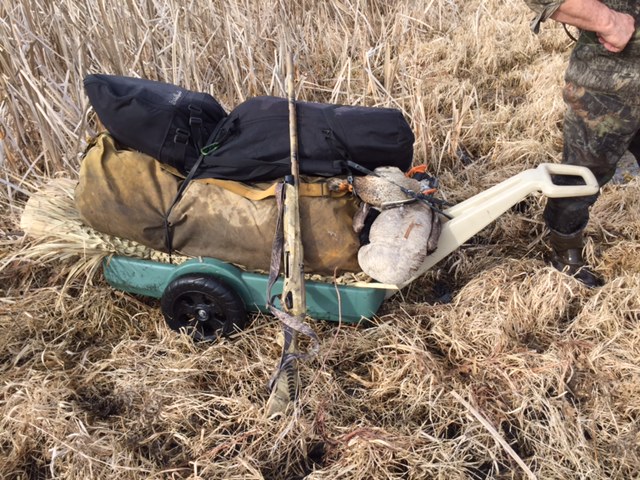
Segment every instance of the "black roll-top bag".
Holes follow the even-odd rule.
[[[380,166],[393,165],[406,172],[412,165],[414,134],[399,109],[353,106],[305,102],[299,101],[296,105],[300,173],[317,176],[332,176],[350,173],[361,174],[357,171],[349,172],[345,161],[350,160],[370,170]],[[209,153],[203,159],[198,167],[194,178],[205,178],[210,177],[240,181],[267,181],[282,177],[290,173],[290,145],[288,99],[279,97],[261,96],[248,99],[230,112],[207,143]],[[189,159],[184,170],[189,170],[197,159]]]
[[[279,97],[267,96],[253,97],[240,104],[228,114],[211,95],[190,91],[172,84],[144,79],[104,74],[93,74],[85,77],[84,86],[91,104],[107,130],[122,146],[139,151],[175,168],[183,174],[193,173],[192,178],[217,178],[248,182],[274,180],[290,174],[290,144],[288,99]],[[346,166],[346,161],[352,161],[370,170],[387,165],[396,166],[405,172],[412,164],[414,136],[409,125],[399,110],[390,108],[337,105],[299,101],[296,105],[300,172],[311,176],[332,176],[350,173],[358,175],[362,171],[350,171]],[[195,172],[190,171],[204,154]]]
[[[185,163],[193,164],[200,155],[200,151],[222,119],[226,118],[226,113],[220,104],[209,94],[191,91],[169,83],[130,77],[101,74],[86,75],[84,82],[84,87],[91,104],[103,125],[121,145],[144,153],[183,172]]]

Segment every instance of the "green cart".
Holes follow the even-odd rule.
[[[266,298],[268,279],[266,275],[247,272],[227,263],[211,258],[192,259],[180,264],[172,264],[113,255],[104,261],[104,275],[108,283],[115,288],[132,293],[161,299],[161,310],[170,327],[179,331],[185,329],[197,339],[204,340],[231,333],[244,327],[249,312],[268,312]],[[536,168],[524,171],[446,210],[437,250],[426,258],[425,262],[410,280],[401,285],[382,284],[374,282],[343,285],[313,281],[305,281],[308,315],[315,319],[356,323],[374,316],[385,299],[420,276],[509,209],[530,194],[540,192],[548,197],[566,197],[591,195],[598,191],[600,187],[588,168],[564,165],[543,164]],[[580,176],[585,184],[572,186],[555,185],[552,175]],[[276,305],[282,289],[282,280],[278,280],[272,291]]]

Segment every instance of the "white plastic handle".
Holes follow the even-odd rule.
[[[593,195],[598,192],[599,186],[593,174],[588,168],[579,166],[552,164],[542,164],[535,168],[524,171],[444,211],[452,218],[443,223],[441,234],[436,251],[429,255],[411,280],[397,287],[401,288],[412,281],[456,249],[475,234],[531,193],[538,191],[549,197],[555,198]],[[564,175],[581,177],[586,185],[557,185],[553,183],[551,175]]]
[[[552,164],[546,163],[538,166],[536,170],[544,176],[544,180],[541,184],[541,191],[545,196],[553,198],[583,196],[592,195],[598,192],[600,187],[594,175],[588,168],[579,166],[559,164]],[[586,183],[583,185],[557,185],[552,182],[551,175],[563,175],[580,177]]]

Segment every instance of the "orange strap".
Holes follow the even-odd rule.
[[[411,168],[405,175],[410,178],[420,173],[426,173],[428,168],[426,164],[422,164]],[[421,193],[425,195],[429,195],[433,194],[437,192],[437,188],[432,188],[422,191]]]
[[[410,169],[405,175],[408,177],[412,177],[419,173],[426,173],[427,171],[427,167],[426,163],[421,165],[415,166]]]
[[[196,179],[195,181],[220,187],[254,201],[258,201],[275,196],[277,186],[279,182],[266,185],[254,186],[237,181],[212,178]],[[326,182],[321,181],[316,183],[310,182],[300,182],[299,187],[299,195],[305,197],[342,197],[350,191],[342,188],[338,191],[331,191]],[[165,164],[161,164],[161,168],[180,178],[185,177],[174,168]]]

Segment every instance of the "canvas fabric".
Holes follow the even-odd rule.
[[[103,233],[136,241],[159,251],[167,251],[164,222],[165,214],[173,202],[182,180],[153,158],[140,152],[119,148],[109,134],[102,134],[95,139],[85,153],[75,194],[75,200],[78,211],[86,224]],[[247,185],[229,181],[194,180],[189,185],[178,204],[173,209],[169,219],[173,227],[173,251],[177,254],[212,257],[253,270],[269,270],[277,213],[273,182]],[[322,185],[326,179],[304,178],[301,185],[300,212],[305,272],[327,275],[361,271],[356,260],[360,242],[352,227],[353,217],[358,208],[357,199],[349,194],[335,196],[324,187],[304,189],[304,184]],[[255,199],[247,198],[242,192],[253,192]]]

